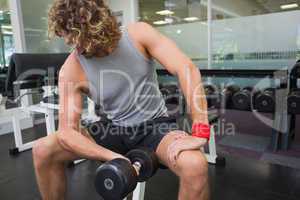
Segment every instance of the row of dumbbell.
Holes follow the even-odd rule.
[[[167,85],[160,85],[159,88],[161,92],[166,103],[167,104],[174,104],[178,105],[180,101],[181,95],[180,91],[178,86],[174,84],[169,84]]]
[[[227,87],[222,91],[214,85],[206,84],[204,87],[207,98],[209,108],[218,108],[222,107],[221,102],[225,102],[224,107],[242,110],[250,110],[251,108],[252,96],[252,88],[249,87],[241,89],[237,85],[232,85]],[[262,112],[273,112],[275,108],[275,97],[273,89],[268,89],[260,93],[256,92],[256,100],[255,107]],[[160,89],[167,104],[178,104],[179,102],[180,93],[177,85],[165,85],[160,87]]]
[[[225,100],[226,108],[230,108],[233,109],[250,111],[251,110],[257,110],[258,112],[273,113],[275,112],[276,102],[276,88],[267,88],[263,90],[256,89],[252,87],[246,87],[241,89],[236,85],[227,86],[224,90],[220,92],[220,90],[212,85],[205,85],[205,90],[207,97],[209,107],[213,107],[217,108],[221,106],[222,99]],[[291,92],[287,98],[288,108],[288,112],[291,114],[300,114],[300,90],[296,89]]]
[[[256,89],[252,87],[248,87],[242,88],[236,85],[231,85],[226,87],[222,90],[215,86],[207,83],[204,87],[207,98],[209,108],[219,108],[221,107],[231,109],[244,110],[246,111],[257,110],[258,112],[273,113],[275,112],[276,100],[275,96],[276,94],[276,88],[267,88],[263,90]],[[181,95],[179,89],[177,85],[165,85],[160,87],[161,91],[167,104],[178,104],[180,100]],[[296,89],[291,92],[287,98],[288,104],[288,112],[291,114],[300,114],[300,89]],[[221,105],[223,101],[226,105]]]
[[[252,100],[252,93],[253,89],[249,87],[241,89],[235,85],[231,85],[227,87],[222,91],[214,85],[206,84],[204,87],[206,95],[209,108],[220,108],[222,103],[225,102],[225,105],[223,107],[241,110],[251,110]],[[273,112],[275,108],[275,104],[274,89],[268,89],[260,93],[256,92],[256,105],[255,107],[262,112]],[[180,94],[179,89],[177,85],[165,85],[160,87],[160,89],[167,104],[179,104]]]

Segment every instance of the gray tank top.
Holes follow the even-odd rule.
[[[122,36],[117,47],[113,53],[105,57],[97,58],[86,58],[82,55],[78,55],[81,64],[86,74],[89,84],[89,88],[91,97],[94,102],[101,107],[101,111],[105,113],[110,120],[115,124],[121,126],[133,126],[149,120],[164,116],[167,116],[167,109],[163,98],[158,86],[157,76],[153,59],[150,60],[143,56],[134,45],[129,36],[126,28],[124,28]]]

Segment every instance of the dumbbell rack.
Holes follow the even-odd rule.
[[[290,108],[288,108],[288,120],[289,118],[288,125],[288,130],[289,134],[287,135],[283,135],[282,139],[283,143],[283,147],[282,148],[286,150],[289,148],[291,141],[295,136],[296,132],[295,130],[296,126],[296,116],[299,115],[300,115],[300,110],[298,106],[298,104],[295,111],[294,109],[292,113],[290,110]],[[291,70],[290,72],[289,83],[290,93],[295,90],[300,90],[299,87],[300,71],[300,60],[298,60]],[[292,105],[287,105],[290,106]]]
[[[291,137],[289,135],[289,130],[291,119],[287,112],[287,103],[286,98],[289,93],[289,70],[247,70],[229,69],[231,70],[223,69],[201,69],[201,74],[203,77],[220,78],[225,78],[229,77],[232,78],[258,78],[262,79],[267,78],[271,78],[275,80],[279,80],[279,86],[276,91],[276,95],[275,100],[277,105],[273,114],[273,125],[271,141],[272,149],[274,151],[278,150],[280,146],[280,142],[282,142],[282,148],[287,149],[286,140]],[[165,76],[173,76],[169,72],[163,69],[157,70],[158,75]]]

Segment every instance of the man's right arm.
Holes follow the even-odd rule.
[[[60,145],[66,150],[75,154],[82,158],[105,161],[110,160],[116,158],[122,157],[122,156],[103,147],[98,145],[89,138],[84,135],[81,131],[80,127],[80,123],[82,110],[82,88],[86,86],[86,81],[84,77],[82,79],[82,74],[84,74],[79,63],[75,55],[70,55],[70,56],[62,68],[59,75],[59,94],[60,98],[59,113],[59,118],[58,137]],[[81,74],[80,76],[77,74]]]

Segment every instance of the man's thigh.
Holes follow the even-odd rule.
[[[146,148],[152,151],[156,152],[160,144],[168,134],[173,134],[174,130],[178,130],[178,125],[175,118],[163,117],[162,118],[158,118],[148,122],[144,123],[139,129],[139,130],[135,136],[130,141],[134,144],[132,145],[127,145],[131,148],[129,149],[136,148],[140,148],[138,147]],[[131,143],[127,141],[126,141],[125,143]],[[185,132],[180,132],[183,133]]]

